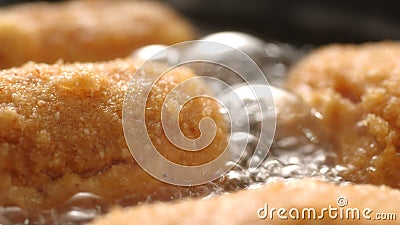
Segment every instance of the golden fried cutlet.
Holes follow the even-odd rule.
[[[122,123],[122,109],[124,97],[130,79],[141,79],[158,75],[163,71],[164,67],[158,64],[146,69],[144,73],[132,76],[140,63],[127,59],[100,63],[53,64],[55,65],[28,63],[22,67],[0,71],[0,205],[5,206],[16,205],[28,210],[38,210],[55,207],[75,193],[83,191],[100,195],[107,201],[112,202],[127,195],[146,195],[156,192],[162,186],[168,186],[145,173],[134,161],[129,151],[124,137]],[[161,124],[161,106],[166,96],[177,84],[194,76],[191,70],[177,67],[169,72],[158,81],[150,93],[146,106],[146,124],[149,135],[158,151],[171,161],[186,165],[199,165],[210,161],[220,155],[226,146],[226,128],[225,120],[219,112],[219,106],[213,101],[207,98],[198,98],[184,105],[180,111],[179,123],[183,133],[189,138],[196,138],[201,134],[197,124],[203,117],[210,117],[215,121],[218,128],[214,141],[200,152],[183,151],[169,142],[164,134]],[[192,81],[180,95],[189,96],[208,93],[205,84],[199,81]],[[140,149],[144,146],[134,146]]]
[[[398,224],[398,203],[400,199],[400,191],[386,187],[381,187],[369,185],[337,185],[306,179],[292,182],[278,182],[265,185],[253,190],[246,190],[231,194],[218,196],[205,200],[195,200],[191,199],[174,202],[142,205],[137,207],[122,209],[115,209],[104,216],[96,219],[91,225],[121,224],[129,225],[142,224],[153,224],[198,225],[202,224],[237,225],[288,224],[382,224]],[[396,215],[390,214],[384,214],[386,220],[374,220],[383,216],[377,213],[396,213]],[[279,215],[285,219],[280,219],[277,212],[281,208],[287,211],[280,210]],[[258,214],[260,209],[260,217],[266,219],[260,219]],[[269,212],[266,216],[265,208]],[[353,210],[359,210],[358,214]],[[338,205],[338,198],[341,198]],[[347,201],[347,206],[343,206]]]
[[[0,11],[0,68],[6,68],[14,66],[19,66],[28,61],[53,63],[58,59],[62,59],[66,62],[110,60],[119,57],[126,57],[136,48],[150,44],[163,44],[167,45],[189,40],[193,38],[193,31],[187,22],[168,7],[160,2],[120,0],[112,1],[91,1],[67,1],[60,3],[27,3],[13,6],[3,7]]]
[[[323,117],[322,121],[326,129],[337,153],[337,163],[348,168],[340,174],[350,181],[360,183],[383,184],[396,188],[400,188],[400,74],[400,42],[389,42],[370,43],[359,45],[332,45],[318,49],[312,53],[291,70],[287,85],[288,89],[303,97],[305,101],[320,112]]]

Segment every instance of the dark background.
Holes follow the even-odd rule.
[[[300,46],[307,44],[319,45],[334,42],[352,42],[356,43],[368,41],[377,41],[387,39],[400,39],[400,8],[395,1],[347,1],[339,0],[329,1],[307,0],[302,1],[278,0],[163,0],[177,9],[193,22],[199,29],[200,35],[223,30],[234,30],[247,32],[267,40],[274,40],[291,43]],[[24,1],[0,0],[0,6]]]

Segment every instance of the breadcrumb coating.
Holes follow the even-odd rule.
[[[100,195],[107,201],[112,202],[127,195],[145,195],[156,192],[159,188],[167,185],[155,179],[142,170],[134,161],[125,142],[122,125],[122,111],[124,96],[131,78],[138,79],[159,75],[164,67],[156,64],[141,74],[133,76],[140,62],[128,59],[107,62],[46,65],[42,64],[28,63],[22,67],[0,71],[0,181],[0,205],[5,206],[16,205],[28,210],[39,210],[54,207],[61,203],[77,192],[90,192]],[[219,107],[212,99],[200,98],[183,106],[180,116],[180,129],[189,138],[195,138],[201,135],[197,125],[201,119],[208,116],[216,122],[218,129],[214,141],[206,148],[200,152],[183,151],[169,142],[163,131],[161,124],[161,107],[166,96],[177,84],[194,76],[191,70],[180,67],[172,70],[162,77],[152,90],[147,101],[146,122],[148,132],[159,152],[168,159],[186,165],[196,165],[211,161],[221,153],[226,146],[225,134],[226,130],[225,120],[219,112]],[[182,95],[197,95],[208,91],[204,83],[196,81],[182,91]]]
[[[318,110],[323,116],[322,122],[329,133],[337,155],[337,163],[348,168],[340,174],[347,179],[359,183],[383,184],[400,189],[400,118],[400,43],[387,41],[376,43],[368,43],[360,45],[332,45],[320,48],[312,53],[291,70],[287,85],[288,89],[303,97],[307,103]]]
[[[164,44],[168,45],[193,39],[194,33],[190,25],[174,11],[166,5],[160,2],[150,1],[133,1],[127,0],[105,1],[66,1],[58,3],[49,3],[41,2],[20,4],[15,6],[1,7],[0,12],[0,68],[8,68],[14,66],[19,66],[28,61],[48,63],[53,63],[62,58],[65,62],[110,60],[120,57],[126,57],[136,48],[151,44]]]

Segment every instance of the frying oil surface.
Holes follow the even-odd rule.
[[[275,141],[267,157],[261,164],[258,168],[248,168],[250,158],[257,160],[257,156],[250,154],[244,155],[240,162],[230,171],[216,181],[204,185],[191,187],[171,187],[163,188],[148,196],[126,196],[112,204],[106,202],[99,196],[89,193],[77,193],[60,207],[44,211],[34,217],[30,217],[21,209],[17,207],[0,207],[0,224],[11,224],[85,224],[97,216],[105,213],[113,206],[118,205],[123,207],[158,201],[165,201],[190,197],[209,198],[216,194],[220,194],[248,188],[256,188],[260,185],[280,180],[291,180],[306,177],[312,177],[330,182],[343,182],[337,172],[342,168],[332,167],[330,163],[335,156],[329,150],[329,146],[321,145],[316,135],[318,131],[305,127],[295,135],[289,135]],[[282,84],[289,66],[302,55],[300,51],[288,45],[268,43],[265,50],[268,56],[263,67],[271,84],[278,86]],[[257,143],[258,134],[249,133],[250,146]],[[233,136],[232,141],[239,141],[242,136]],[[172,188],[174,194],[167,197],[165,193],[170,193]]]

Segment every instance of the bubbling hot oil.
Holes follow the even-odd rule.
[[[248,169],[250,159],[256,157],[251,154],[244,155],[238,163],[227,173],[217,180],[204,185],[189,187],[165,187],[147,196],[129,195],[112,203],[104,201],[101,197],[91,193],[77,193],[59,207],[43,211],[33,217],[17,207],[0,207],[0,224],[22,224],[26,225],[35,224],[85,224],[97,216],[104,214],[113,206],[128,207],[158,201],[167,201],[185,198],[209,198],[215,195],[233,192],[239,190],[256,188],[262,185],[277,181],[289,181],[306,177],[310,177],[330,182],[340,183],[344,182],[338,174],[341,168],[333,166],[332,162],[335,156],[329,149],[329,146],[323,145],[318,141],[313,127],[303,127],[300,133],[294,136],[289,135],[274,141],[266,159],[264,159],[259,167]],[[261,66],[268,75],[269,82],[277,86],[283,83],[289,66],[305,53],[287,44],[268,43],[265,47],[265,51],[268,57],[264,62],[268,65]],[[246,138],[256,144],[258,135],[250,133]],[[240,141],[241,135],[233,136],[232,141]],[[171,193],[171,188],[174,195],[167,195],[164,193]]]

